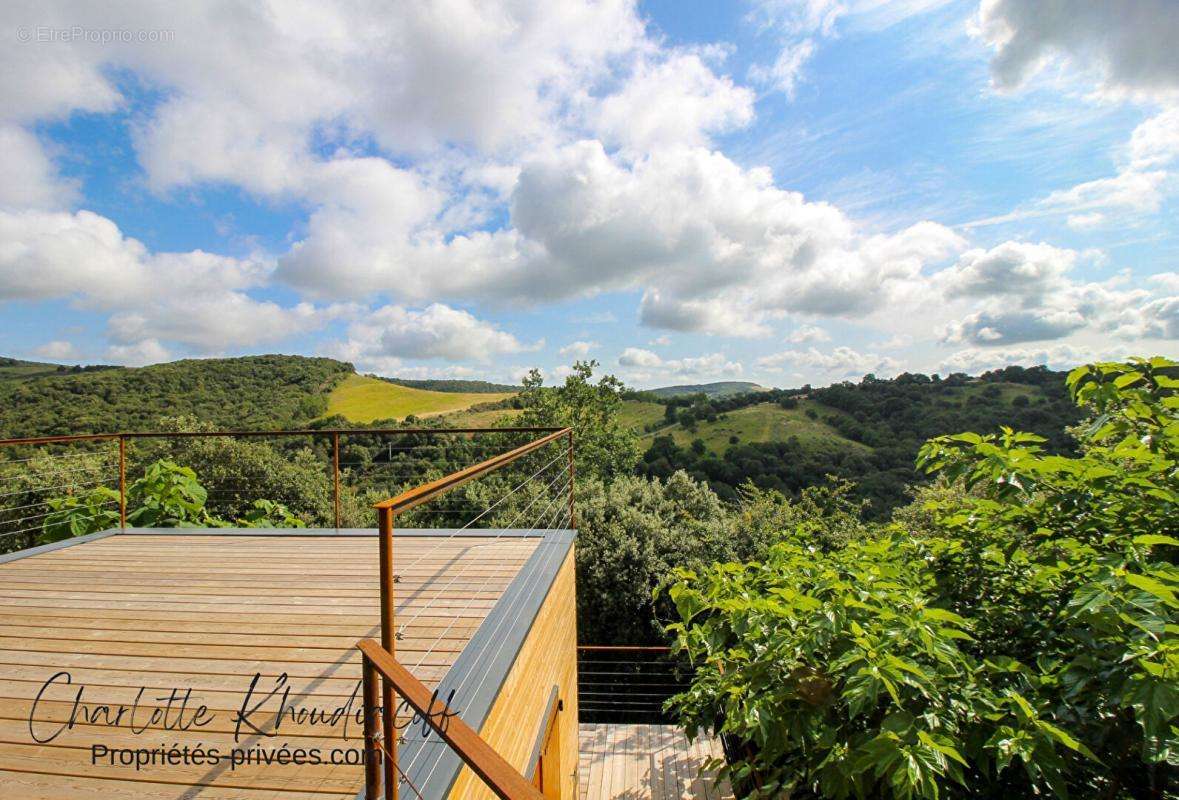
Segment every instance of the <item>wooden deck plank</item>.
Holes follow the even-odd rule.
[[[171,800],[198,795],[209,800],[303,800],[354,797],[364,779],[360,765],[239,765],[233,769],[193,765],[153,769],[91,764],[90,744],[143,748],[201,743],[227,751],[234,746],[233,718],[255,673],[261,673],[260,691],[269,691],[278,675],[287,674],[292,703],[332,711],[356,696],[360,672],[356,640],[379,634],[377,539],[373,537],[185,536],[116,536],[0,565],[0,780],[13,800],[57,800],[85,796]],[[404,633],[397,654],[429,686],[440,680],[536,547],[537,539],[444,536],[395,539],[397,623]],[[141,694],[140,715],[162,709],[168,692],[187,689],[213,712],[214,721],[196,730],[176,731],[161,721],[143,722],[140,734],[83,720],[49,743],[36,743],[29,734],[28,717],[45,680],[61,669],[71,673],[71,686],[53,685],[37,706],[37,721],[58,726],[71,716],[75,690],[84,685],[86,704],[130,704]],[[345,741],[342,719],[323,725],[283,716],[277,737],[245,737],[240,744],[329,748],[361,746],[359,721],[351,716]],[[273,726],[276,698],[253,718]]]
[[[726,783],[715,787],[713,774],[703,769],[706,760],[721,753],[720,741],[702,736],[694,743],[689,743],[684,733],[675,727],[659,725],[601,723],[579,725],[581,775],[583,790],[579,793],[582,800],[731,800],[732,794]]]

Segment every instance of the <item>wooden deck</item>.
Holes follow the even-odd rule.
[[[360,753],[358,638],[378,635],[377,539],[373,536],[191,535],[118,535],[0,564],[0,784],[10,800],[62,800],[93,796],[118,800],[301,800],[355,797],[364,782],[360,765],[331,763]],[[395,539],[398,626],[405,625],[404,638],[397,642],[398,658],[428,685],[439,681],[536,547],[537,538],[404,536]],[[126,750],[134,760],[147,750],[190,748],[179,764],[155,754],[152,764],[122,763],[126,756],[94,755],[94,746]],[[274,760],[285,745],[288,763],[232,763],[232,751]],[[235,739],[235,714],[245,703],[261,734],[243,725]],[[291,764],[291,751],[317,749],[324,763]],[[197,747],[218,750],[219,762],[195,763]],[[281,693],[269,694],[284,673],[290,690],[284,711]],[[126,706],[118,725],[104,724],[121,703]],[[51,676],[68,671],[71,685],[61,677],[44,689]],[[335,718],[308,719],[309,708],[320,712]],[[252,695],[247,695],[254,675],[261,675]],[[203,718],[195,714],[200,704],[209,707]],[[179,700],[191,690],[182,712]],[[75,713],[78,691],[84,705]],[[76,724],[63,728],[73,712]]]
[[[726,784],[716,787],[713,773],[704,769],[705,761],[723,757],[720,741],[701,737],[691,744],[680,729],[669,726],[636,724],[581,724],[580,729],[579,800],[723,800],[732,796]]]

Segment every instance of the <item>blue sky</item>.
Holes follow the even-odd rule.
[[[182,11],[132,3],[111,12],[72,2],[6,4],[0,16],[0,314],[0,353],[55,361],[142,364],[178,358],[276,352],[334,356],[380,374],[513,380],[533,365],[558,380],[575,358],[592,358],[637,387],[735,378],[785,386],[905,372],[977,371],[1008,363],[1070,365],[1090,359],[1174,352],[1179,332],[1179,180],[1179,7],[1166,0],[1133,0],[1116,12],[1099,0],[1064,0],[1049,7],[1010,0],[773,0],[731,4],[598,2],[391,4],[210,3]]]

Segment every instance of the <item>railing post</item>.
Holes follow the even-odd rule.
[[[381,717],[377,670],[366,654],[363,658],[362,685],[363,689],[364,717],[365,795],[365,800],[378,800],[381,784],[381,765],[383,761],[380,745],[380,733],[378,719]]]
[[[379,534],[381,625],[381,644],[383,649],[391,655],[395,654],[396,635],[394,626],[395,607],[393,561],[393,538],[394,516],[392,509],[380,508],[378,512]],[[387,678],[382,681],[382,713],[385,749],[384,770],[384,795],[387,800],[398,800],[399,783],[396,774],[397,739],[396,710],[396,697],[391,683]]]
[[[334,512],[334,527],[339,530],[341,523],[340,496],[339,444],[339,432],[333,432],[332,436],[333,446],[333,490]]]
[[[122,530],[126,529],[127,520],[126,513],[126,437],[122,435],[118,436],[119,454],[119,491],[120,513],[120,526]]]
[[[574,500],[575,502],[574,485],[575,472],[574,449],[574,433],[571,427],[568,433],[568,461],[569,483],[569,518],[568,527],[571,529],[576,528]]]

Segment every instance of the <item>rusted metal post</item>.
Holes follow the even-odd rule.
[[[383,761],[380,746],[380,732],[378,719],[381,715],[377,671],[371,660],[365,655],[363,659],[362,685],[363,689],[364,717],[365,795],[365,800],[378,800],[381,787],[381,765]]]
[[[119,491],[120,513],[120,526],[125,531],[127,522],[126,510],[126,438],[120,435],[118,438],[119,452]]]
[[[333,487],[334,509],[334,525],[339,530],[341,523],[340,494],[339,444],[339,433],[334,431],[332,435],[333,447]]]
[[[576,528],[575,512],[575,508],[574,504],[575,500],[574,487],[575,469],[574,452],[574,434],[571,427],[568,433],[568,461],[569,483],[569,518],[568,527],[571,529]]]
[[[380,586],[381,616],[381,644],[383,649],[391,655],[395,655],[396,639],[393,558],[393,538],[394,514],[392,509],[380,508],[378,512],[379,530]],[[384,795],[386,800],[397,800],[399,784],[396,774],[397,739],[396,710],[396,697],[392,684],[387,678],[382,683],[382,713],[385,749],[384,770]]]

